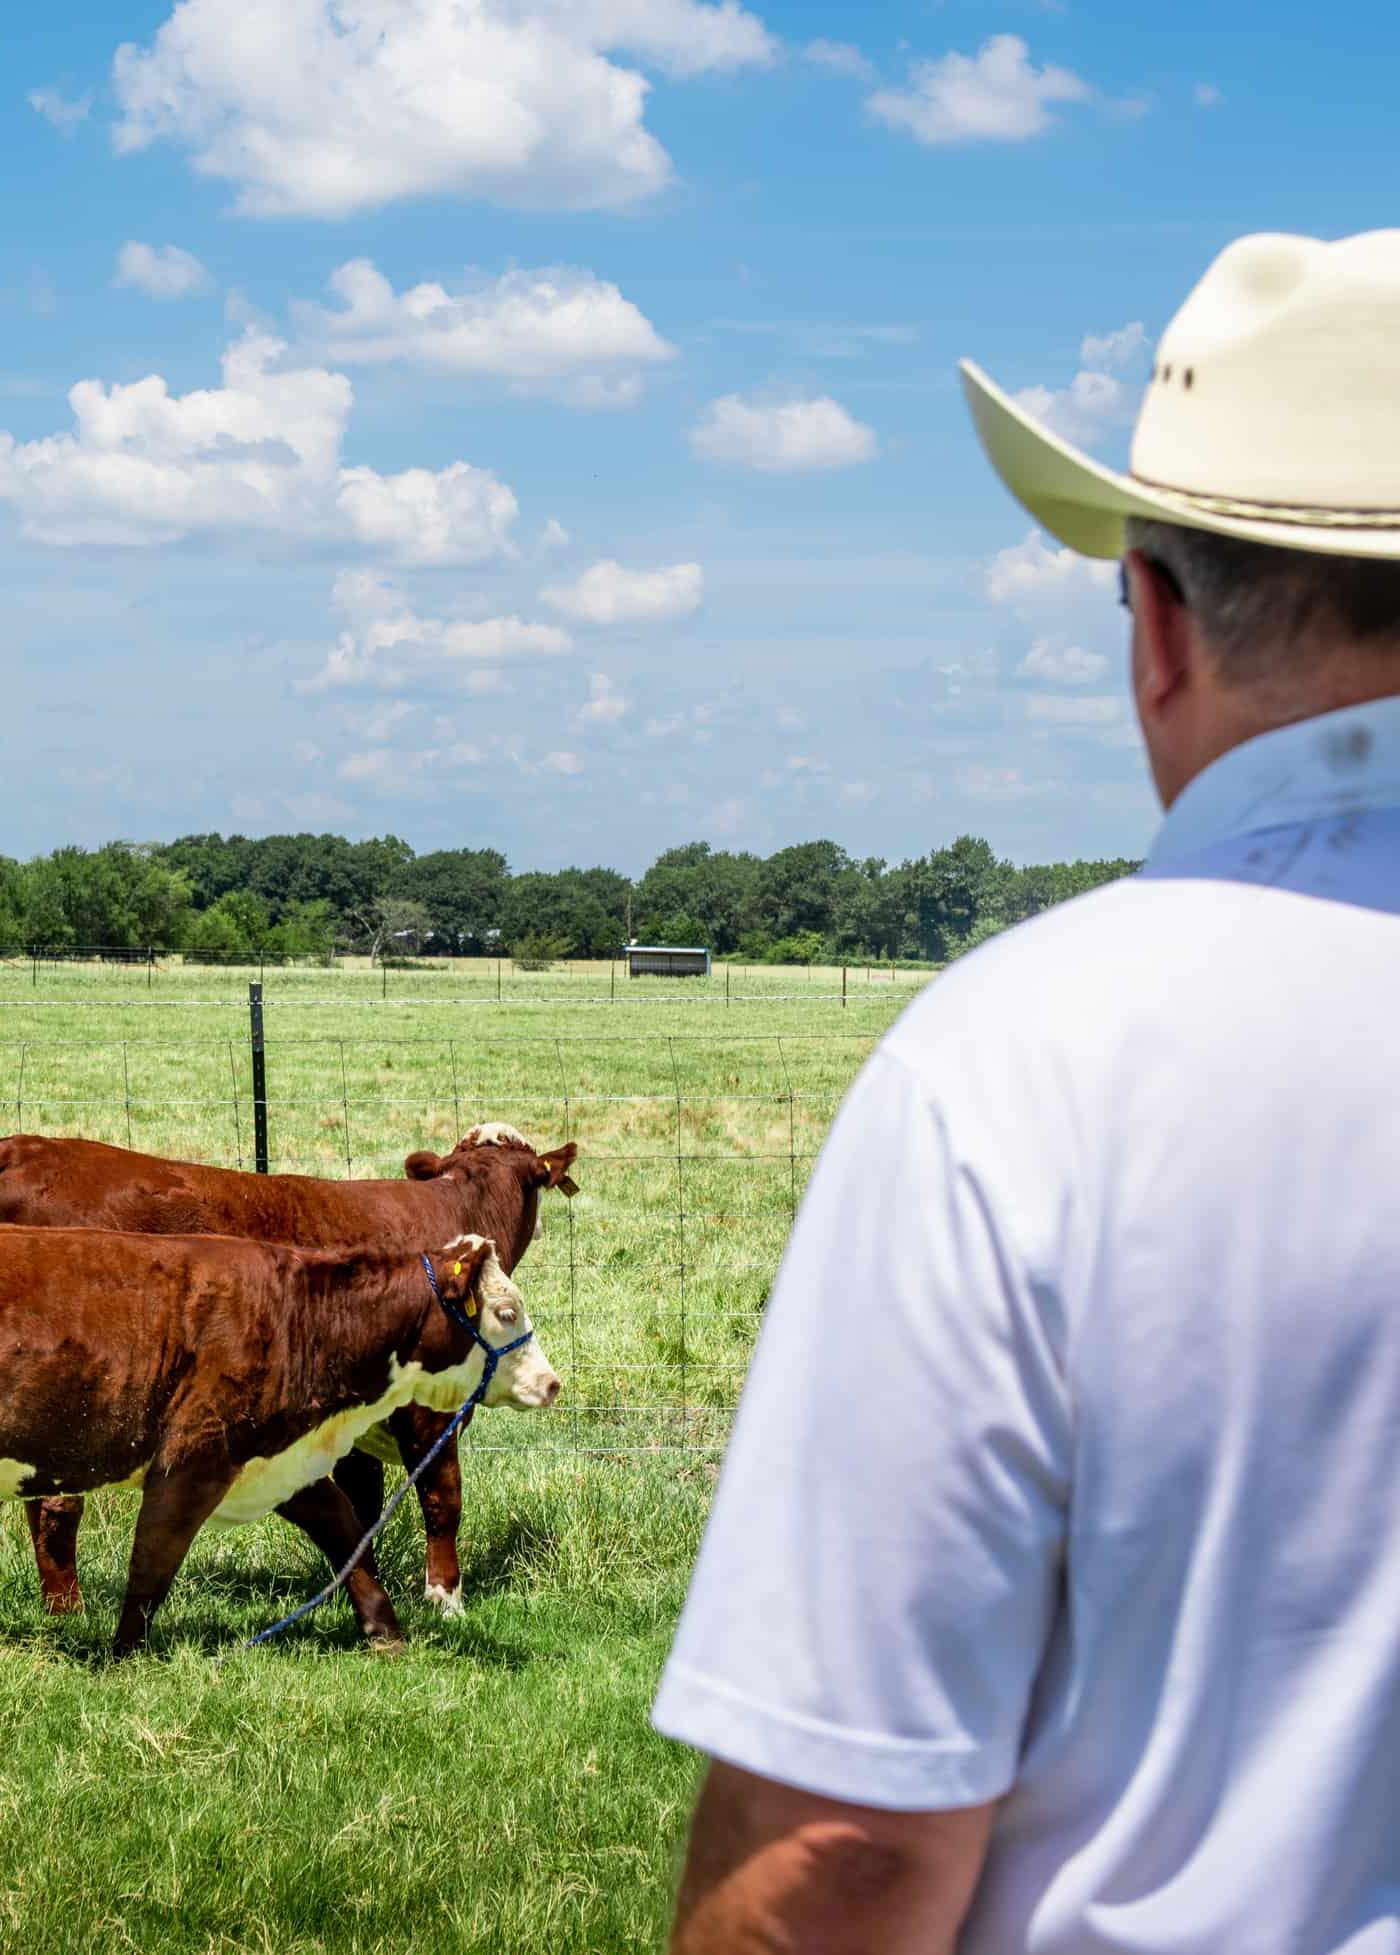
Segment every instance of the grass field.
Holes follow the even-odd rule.
[[[113,1668],[105,1659],[123,1579],[134,1497],[111,1494],[91,1504],[81,1547],[89,1615],[42,1619],[21,1514],[7,1510],[0,1534],[0,1950],[370,1954],[416,1946],[493,1955],[612,1955],[660,1948],[694,1762],[647,1730],[644,1716],[693,1558],[725,1427],[790,1217],[837,1100],[870,1047],[921,979],[851,975],[843,1008],[839,973],[748,973],[753,992],[620,980],[614,1006],[607,966],[579,975],[519,974],[500,1004],[453,972],[392,972],[388,1002],[378,972],[267,971],[268,1096],[273,1166],[332,1174],[397,1174],[412,1147],[445,1147],[478,1118],[509,1119],[540,1144],[579,1141],[578,1198],[551,1198],[519,1280],[568,1396],[555,1414],[481,1416],[466,1446],[465,1614],[445,1622],[421,1606],[422,1531],[407,1502],[387,1534],[382,1561],[412,1643],[397,1659],[365,1655],[338,1603],[269,1648],[216,1660],[322,1581],[312,1549],[279,1521],[200,1538],[157,1624],[156,1657]],[[81,1134],[209,1160],[251,1163],[252,1125],[245,973],[61,967],[59,973],[0,967],[0,1127]]]

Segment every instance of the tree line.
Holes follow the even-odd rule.
[[[510,955],[529,962],[615,956],[626,941],[708,946],[717,956],[772,963],[881,960],[944,962],[1014,922],[1137,868],[1128,860],[1058,862],[1020,867],[998,857],[984,839],[968,835],[901,863],[854,858],[829,839],[796,844],[765,857],[695,842],[664,852],[636,881],[603,867],[512,873],[503,854],[491,849],[449,849],[419,854],[394,835],[354,843],[336,835],[226,836],[206,833],[163,843],[114,842],[92,850],[68,846],[24,863],[0,855],[0,947],[154,949],[222,959],[367,953],[374,957]]]

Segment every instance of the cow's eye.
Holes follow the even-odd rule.
[[[513,1307],[505,1306],[497,1310],[498,1319],[502,1325],[513,1326],[517,1321],[517,1313]]]

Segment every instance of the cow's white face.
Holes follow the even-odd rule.
[[[556,1403],[563,1386],[547,1359],[537,1338],[531,1340],[501,1360],[483,1402],[488,1407],[508,1406],[513,1409],[544,1409]],[[492,1253],[487,1257],[472,1292],[477,1306],[476,1324],[487,1343],[498,1348],[509,1344],[532,1329],[520,1291]]]

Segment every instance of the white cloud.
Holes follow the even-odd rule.
[[[577,753],[566,750],[557,750],[545,754],[541,759],[539,764],[542,770],[566,776],[574,776],[582,772],[584,764],[582,758]]]
[[[1081,368],[1066,387],[1055,389],[1040,385],[1021,390],[1015,398],[1025,411],[1067,440],[1092,444],[1114,425],[1130,422],[1135,413],[1148,354],[1147,333],[1140,320],[1102,335],[1087,334],[1081,345]]]
[[[571,585],[547,587],[539,593],[544,602],[578,622],[599,625],[670,619],[691,615],[700,605],[703,594],[703,571],[698,563],[683,563],[653,570],[628,570],[612,559],[595,563]]]
[[[353,0],[181,0],[148,45],[119,47],[112,77],[122,116],[115,139],[121,152],[169,139],[188,153],[198,173],[236,186],[236,209],[246,216],[340,218],[408,197],[456,193],[530,207],[623,208],[660,190],[671,175],[668,154],[643,125],[648,80],[607,57],[620,53],[679,77],[770,62],[777,46],[757,17],[728,0]]]
[[[1102,335],[1086,334],[1081,345],[1081,359],[1086,368],[1102,372],[1129,367],[1146,355],[1148,348],[1146,329],[1142,321],[1134,321]]]
[[[1218,86],[1210,83],[1198,83],[1194,89],[1193,100],[1198,107],[1211,108],[1222,105],[1224,100],[1223,93]]]
[[[603,673],[592,673],[590,677],[590,699],[580,710],[579,719],[585,725],[601,726],[614,724],[624,717],[630,709],[631,701],[616,690],[610,677]]]
[[[27,96],[28,104],[64,136],[70,135],[89,117],[94,99],[90,93],[75,99],[65,98],[58,89],[42,87],[30,91]]]
[[[562,655],[572,648],[568,634],[555,626],[531,623],[514,616],[479,619],[445,619],[420,615],[397,586],[376,572],[356,571],[336,578],[331,602],[348,621],[319,672],[298,684],[297,691],[310,694],[367,689],[397,691],[420,687],[464,686],[473,691],[496,690],[495,676],[481,683],[478,674],[512,658]]]
[[[475,278],[453,293],[438,283],[424,283],[398,294],[372,263],[362,258],[339,267],[328,283],[342,305],[334,310],[303,303],[293,309],[302,338],[319,354],[340,365],[400,363],[435,372],[503,380],[516,392],[549,395],[586,407],[626,405],[638,398],[646,369],[674,359],[676,351],[616,286],[582,270],[513,270],[496,279]]]
[[[1014,398],[1027,414],[1067,440],[1088,443],[1100,436],[1107,425],[1127,418],[1133,396],[1121,380],[1109,374],[1081,369],[1065,388],[1052,389],[1040,384],[1018,391]]]
[[[1125,700],[1116,694],[1075,696],[1060,694],[1031,694],[1026,696],[1025,707],[1027,718],[1033,721],[1075,726],[1101,727],[1119,722],[1125,713]]]
[[[984,569],[984,590],[993,602],[1022,605],[1030,601],[1037,604],[1049,593],[1077,596],[1111,587],[1117,574],[1114,564],[1086,558],[1067,548],[1057,548],[1048,544],[1042,532],[1032,529],[1020,543],[997,552]]]
[[[387,477],[364,465],[340,470],[336,503],[358,542],[403,563],[426,564],[474,563],[510,553],[510,532],[519,510],[514,493],[490,473],[461,461],[435,472],[418,467]]]
[[[907,88],[878,90],[866,103],[871,114],[894,127],[907,129],[919,143],[929,146],[983,141],[1024,142],[1052,127],[1051,105],[1089,100],[1095,91],[1073,72],[1053,65],[1035,69],[1026,43],[1016,35],[1004,34],[989,38],[974,57],[952,52],[938,59],[913,63]]]
[[[768,474],[836,468],[867,462],[876,456],[878,445],[874,430],[853,418],[846,408],[830,396],[782,400],[732,394],[717,399],[707,407],[689,437],[693,451],[703,459],[743,465]]]
[[[819,38],[807,44],[802,51],[803,60],[837,74],[866,82],[873,81],[875,74],[874,65],[858,48],[850,44],[823,38]]]
[[[174,245],[155,247],[139,241],[129,241],[121,247],[114,284],[137,289],[154,299],[165,300],[177,299],[207,289],[211,281],[207,270],[194,255]]]
[[[987,802],[1010,802],[1032,797],[1047,791],[1047,787],[1029,782],[1021,769],[1013,767],[999,767],[978,763],[968,763],[958,770],[955,781],[959,790],[973,800]]]
[[[1107,670],[1109,661],[1105,655],[1075,645],[1059,643],[1049,638],[1035,640],[1030,650],[1017,668],[1018,676],[1041,680],[1055,685],[1078,686],[1090,684],[1102,677]]]
[[[169,544],[186,538],[256,534],[357,545],[404,563],[471,563],[509,554],[518,507],[512,491],[488,472],[459,461],[435,473],[421,468],[386,477],[367,467],[342,466],[341,450],[353,396],[347,377],[324,369],[284,366],[284,344],[251,330],[224,353],[222,387],[173,396],[160,374],[108,388],[96,380],[81,380],[68,393],[76,429],[23,443],[0,431],[0,501],[16,506],[25,536],[59,546]]]

